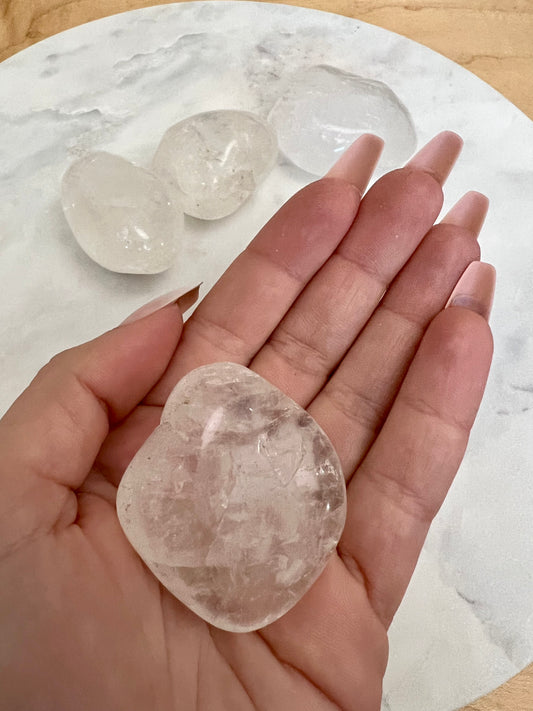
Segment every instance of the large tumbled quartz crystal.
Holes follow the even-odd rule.
[[[165,184],[154,174],[137,166],[118,156],[104,152],[93,152],[74,162],[64,175],[62,183],[62,203],[65,216],[77,241],[86,254],[103,267],[114,272],[141,274],[159,273],[169,268],[175,261],[183,228],[183,213],[173,201]]]
[[[198,368],[183,378],[171,394],[164,408],[160,424],[131,461],[118,489],[117,508],[120,523],[132,545],[162,584],[200,617],[219,628],[236,632],[252,631],[274,621],[294,606],[318,577],[341,536],[346,516],[346,490],[339,460],[328,438],[307,412],[259,376],[241,365],[219,363]]]
[[[385,144],[379,168],[384,172],[400,166],[410,157],[416,147],[416,134],[410,114],[398,97],[385,83],[342,71],[332,66],[318,65],[297,71],[285,77],[281,94],[269,114],[269,121],[275,129],[282,153],[300,168],[315,175],[324,175],[345,150],[363,133],[370,132],[384,138]]]
[[[194,115],[172,126],[166,131],[154,157],[153,168],[170,186],[176,199],[186,214],[206,220],[222,218],[235,212],[252,193],[274,165],[278,153],[276,137],[269,125],[251,113],[233,110],[219,110]]]

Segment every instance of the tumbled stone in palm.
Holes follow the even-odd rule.
[[[133,547],[164,586],[200,617],[219,628],[237,632],[255,630],[273,622],[297,603],[323,570],[342,533],[346,514],[346,489],[339,460],[328,438],[307,412],[265,380],[242,365],[219,363],[197,368],[180,381],[168,399],[160,424],[135,456],[124,475],[118,491],[117,508],[120,522]]]

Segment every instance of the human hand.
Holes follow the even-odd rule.
[[[183,327],[180,309],[173,304],[121,326],[94,341],[55,357],[0,421],[0,587],[0,706],[11,711],[179,710],[378,711],[387,656],[386,631],[406,589],[428,529],[459,466],[486,381],[493,347],[488,322],[494,275],[489,265],[472,266],[455,290],[456,302],[444,309],[461,273],[480,255],[476,239],[485,214],[487,200],[473,192],[464,197],[439,226],[431,228],[443,204],[441,187],[461,148],[454,133],[437,135],[405,168],[383,177],[358,205],[379,153],[380,140],[362,136],[325,178],[300,191],[272,219],[222,277]],[[210,627],[161,587],[130,546],[119,525],[114,506],[116,487],[133,454],[157,425],[165,399],[179,378],[196,366],[223,359],[248,365],[308,410],[329,436],[341,459],[348,486],[348,520],[337,551],[318,580],[298,604],[278,621],[255,633],[233,634]]]

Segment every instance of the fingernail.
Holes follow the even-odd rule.
[[[493,266],[487,263],[479,262],[472,262],[467,268],[459,280],[452,293],[445,308],[452,306],[466,308],[479,314],[488,320],[490,315],[494,295],[496,272]]]
[[[481,230],[487,214],[489,203],[488,197],[476,191],[471,191],[467,193],[453,206],[442,220],[441,223],[451,224],[463,227],[470,231],[477,238]]]
[[[331,177],[344,179],[354,185],[361,193],[364,193],[373,173],[383,149],[384,141],[374,134],[363,134],[350,146],[345,151],[328,172],[325,177]]]
[[[188,309],[197,301],[199,294],[201,283],[191,289],[189,288],[174,290],[152,300],[135,311],[120,324],[125,325],[146,317],[152,314],[170,304],[176,303],[183,314]]]
[[[440,133],[431,140],[419,151],[413,156],[407,164],[409,167],[418,169],[433,175],[442,186],[446,181],[461,151],[463,144],[462,138],[457,134],[451,131],[445,131]]]

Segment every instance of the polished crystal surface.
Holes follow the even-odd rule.
[[[368,132],[375,133],[386,141],[380,164],[382,172],[401,166],[410,156],[416,148],[416,133],[409,112],[392,90],[384,83],[345,72],[331,66],[319,65],[294,72],[285,78],[283,91],[270,112],[269,119],[277,134],[280,150],[297,166],[310,173],[321,176],[327,172],[348,146],[362,134]]]
[[[159,425],[135,456],[124,475],[117,494],[117,509],[120,522],[133,547],[164,586],[203,619],[222,629],[239,632],[258,629],[280,617],[296,603],[318,577],[341,536],[346,514],[346,490],[339,460],[329,440],[307,412],[259,376],[241,365],[219,363],[197,368],[180,381],[168,399]]]
[[[64,213],[76,239],[88,256],[105,268],[115,272],[143,274],[159,273],[169,268],[175,261],[183,228],[183,212],[174,204],[164,183],[154,174],[137,166],[118,156],[104,152],[93,152],[74,162],[64,175],[62,183],[62,201]]]
[[[185,213],[198,218],[210,220],[224,217],[235,212],[252,193],[273,166],[277,156],[277,141],[272,129],[262,119],[248,112],[229,110],[219,110],[194,115],[170,127],[164,135],[153,160],[153,169],[167,182]]]

